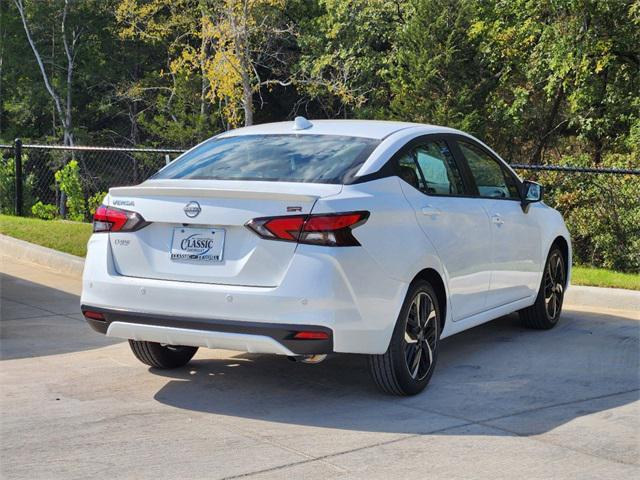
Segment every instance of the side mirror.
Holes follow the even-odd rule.
[[[525,180],[522,186],[522,205],[524,210],[530,203],[540,202],[542,200],[543,194],[544,189],[542,185],[536,182]]]

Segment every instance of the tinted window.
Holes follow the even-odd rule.
[[[398,176],[416,189],[423,190],[423,184],[414,155],[414,151],[410,151],[402,156],[398,161]]]
[[[155,175],[153,179],[201,179],[287,181],[317,183],[342,183],[345,177],[355,173],[378,144],[377,140],[355,137],[302,134],[304,135],[251,135],[212,139],[180,157]]]
[[[460,173],[446,142],[433,140],[420,144],[399,159],[399,176],[415,187],[428,194],[447,195],[460,195],[464,193],[464,187]],[[407,178],[415,178],[416,185]],[[415,173],[411,174],[412,169]]]
[[[516,181],[510,173],[496,160],[481,149],[469,143],[459,141],[459,146],[469,166],[476,183],[480,196],[491,198],[505,198],[520,199]]]

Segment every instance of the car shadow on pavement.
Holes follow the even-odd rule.
[[[93,331],[86,323],[80,311],[80,300],[79,296],[6,274],[0,274],[0,359],[5,360],[60,354],[103,347],[122,341],[106,337]]]
[[[428,388],[419,396],[404,398],[387,396],[377,392],[368,376],[366,356],[356,355],[335,355],[318,365],[295,364],[283,357],[240,354],[224,359],[206,359],[207,352],[199,353],[188,366],[172,371],[149,370],[156,375],[165,376],[170,380],[154,395],[157,402],[182,409],[256,420],[308,426],[364,431],[408,433],[444,432],[449,428],[474,422],[506,428],[495,431],[497,435],[514,433],[532,435],[548,431],[577,417],[627,404],[638,399],[640,350],[640,322],[620,316],[572,311],[565,311],[559,325],[551,331],[535,331],[524,329],[514,314],[443,340],[437,369]]]

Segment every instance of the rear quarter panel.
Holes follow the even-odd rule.
[[[366,223],[354,229],[354,235],[368,254],[370,260],[379,266],[379,271],[395,281],[399,289],[393,296],[396,300],[395,313],[389,320],[388,337],[390,337],[407,290],[410,284],[419,272],[429,267],[440,274],[447,290],[446,294],[448,299],[448,279],[446,273],[434,248],[417,223],[415,212],[403,195],[398,177],[389,177],[360,184],[346,185],[339,195],[319,199],[313,207],[313,213],[328,213],[365,210],[370,212],[370,216]],[[373,288],[380,279],[369,278]]]

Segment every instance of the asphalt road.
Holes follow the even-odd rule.
[[[125,342],[111,340],[88,329],[78,311],[80,280],[3,257],[1,264],[0,381],[0,475],[3,479],[108,478],[162,479],[221,478],[338,478],[342,479],[501,478],[640,478],[640,316],[635,299],[589,290],[574,290],[575,305],[567,305],[559,326],[550,332],[526,331],[513,315],[444,340],[437,370],[427,391],[413,398],[390,398],[376,391],[368,377],[363,356],[337,355],[318,365],[295,364],[281,357],[201,350],[189,366],[170,372],[155,371],[137,362]],[[587,300],[598,297],[595,308]]]

